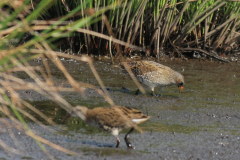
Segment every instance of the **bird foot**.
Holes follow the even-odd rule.
[[[126,145],[129,147],[127,148],[131,149],[135,149],[135,147],[133,147],[131,143]]]
[[[130,138],[125,138],[125,140],[126,144],[129,149],[135,149],[132,145],[130,141]]]
[[[163,95],[161,94],[151,94],[152,96],[157,97],[161,97]]]
[[[139,95],[140,90],[138,89],[135,93],[135,95]]]

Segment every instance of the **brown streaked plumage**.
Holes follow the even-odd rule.
[[[115,106],[113,107],[99,107],[92,109],[88,109],[87,107],[81,106],[76,106],[69,115],[66,116],[62,121],[62,122],[72,115],[74,116],[78,116],[87,124],[104,130],[110,133],[116,138],[117,142],[116,148],[120,145],[120,141],[118,137],[119,132],[123,129],[131,128],[131,130],[127,133],[125,137],[125,141],[127,145],[128,148],[132,148],[132,146],[129,140],[128,136],[134,129],[134,128],[140,131],[142,130],[136,125],[143,122],[150,118],[150,116],[143,115],[141,111],[134,109],[126,107]]]
[[[184,83],[184,79],[183,75],[176,71],[175,71],[168,67],[158,63],[152,61],[144,60],[143,61],[127,62],[123,62],[121,63],[121,67],[126,75],[129,75],[127,71],[125,69],[124,65],[128,65],[138,81],[143,84],[151,88],[152,94],[154,94],[154,88],[160,86],[177,85],[180,93],[183,88]],[[138,91],[137,89],[136,94],[138,94],[139,90]]]

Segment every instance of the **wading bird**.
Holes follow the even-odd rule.
[[[92,109],[88,109],[87,107],[81,106],[76,106],[71,112],[70,114],[65,117],[62,121],[62,122],[72,115],[73,116],[78,116],[88,125],[102,129],[110,133],[116,138],[117,142],[116,148],[120,145],[120,141],[118,137],[119,132],[123,129],[131,128],[129,132],[127,133],[125,137],[125,141],[127,145],[128,148],[133,148],[129,140],[129,134],[135,129],[136,129],[141,132],[141,129],[136,125],[143,122],[150,118],[150,116],[143,115],[141,111],[134,109],[126,107],[115,106],[113,107],[99,107]]]

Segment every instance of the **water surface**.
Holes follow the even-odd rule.
[[[63,124],[60,123],[61,119],[68,113],[54,103],[42,97],[39,100],[37,96],[33,96],[34,102],[30,102],[57,123],[67,127],[68,131],[61,131],[57,133],[51,133],[43,131],[42,135],[53,142],[61,145],[76,152],[82,153],[81,157],[87,159],[109,158],[112,159],[131,159],[134,157],[153,159],[160,158],[165,159],[186,159],[190,158],[211,159],[219,159],[234,158],[238,157],[240,128],[240,105],[240,67],[236,64],[226,64],[215,62],[201,62],[193,60],[189,61],[168,60],[159,62],[183,74],[185,78],[184,92],[179,95],[177,86],[172,86],[161,88],[155,88],[155,93],[162,96],[150,96],[150,89],[146,88],[147,95],[134,95],[137,88],[130,78],[126,77],[121,71],[121,69],[113,67],[107,62],[96,61],[94,64],[115,104],[134,108],[140,110],[151,117],[148,121],[140,125],[145,132],[141,134],[136,131],[131,134],[131,140],[136,149],[131,151],[127,149],[123,138],[128,130],[124,131],[119,135],[121,142],[119,149],[109,148],[116,145],[116,141],[114,137],[107,133],[97,129],[87,126],[78,118],[71,117]],[[67,101],[73,105],[83,105],[91,108],[110,105],[95,91],[90,89],[86,89],[86,98],[82,97],[79,93],[66,92],[61,94]],[[90,69],[87,63],[79,62],[74,62],[62,61],[72,76],[78,81],[92,84],[99,86]],[[60,71],[52,64],[51,69],[54,77],[54,81],[57,85],[68,82]],[[59,158],[59,152],[53,151],[54,155]],[[76,157],[71,156],[67,159],[75,159]],[[29,119],[28,124],[34,125]],[[35,65],[39,65],[39,63],[31,62]],[[30,157],[34,155],[29,153]]]

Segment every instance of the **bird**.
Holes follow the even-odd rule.
[[[184,81],[184,76],[178,72],[173,70],[170,68],[161,64],[151,61],[147,60],[143,60],[141,61],[125,62],[121,62],[120,66],[122,69],[123,73],[129,76],[129,74],[125,67],[127,65],[134,75],[139,82],[144,85],[150,87],[151,91],[151,95],[155,95],[154,92],[154,88],[159,86],[161,87],[173,85],[177,85],[179,89],[179,93],[181,93],[183,89]],[[135,94],[138,95],[139,91],[138,89]]]
[[[142,130],[136,125],[143,122],[149,119],[151,117],[146,115],[145,115],[140,111],[139,110],[127,107],[116,106],[108,107],[97,107],[93,109],[88,109],[87,107],[78,105],[78,106],[74,107],[72,111],[66,117],[62,119],[63,123],[68,117],[73,116],[77,116],[81,118],[87,125],[95,127],[101,129],[110,133],[116,138],[117,142],[116,148],[118,148],[119,147],[120,141],[118,137],[119,132],[123,129],[131,128],[129,132],[125,135],[125,141],[128,148],[134,148],[129,140],[129,134],[135,129],[141,132]]]

